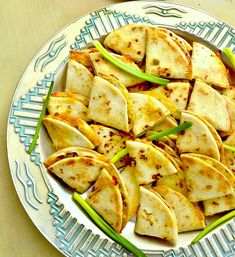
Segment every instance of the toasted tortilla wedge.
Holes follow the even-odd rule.
[[[66,83],[65,91],[75,93],[77,93],[87,97],[90,97],[90,93],[93,81],[93,76],[87,68],[81,64],[75,61],[70,59],[68,62],[67,72]]]
[[[124,170],[121,172],[121,176],[125,184],[127,190],[128,196],[128,204],[129,208],[128,213],[128,220],[130,220],[137,212],[139,205],[139,187],[136,181],[135,175],[134,172],[135,172],[134,168],[130,166],[126,166]]]
[[[109,164],[106,163],[95,159],[93,158],[83,156],[81,157],[72,157],[60,160],[53,164],[48,167],[48,170],[56,175],[72,188],[81,193],[85,192],[96,180],[100,173],[103,168],[108,166]]]
[[[89,103],[89,98],[86,97],[82,95],[74,93],[61,91],[55,91],[51,93],[51,96],[54,97],[61,97],[59,98],[63,97],[67,98],[68,97],[81,103],[87,107]]]
[[[71,50],[70,53],[70,59],[75,61],[81,64],[87,68],[93,76],[95,74],[94,71],[92,63],[90,59],[90,58],[89,54],[93,52],[97,52],[97,49],[95,48],[87,48],[85,49],[80,51],[78,50]]]
[[[233,188],[229,180],[219,171],[205,161],[189,154],[182,154],[181,157],[186,177],[186,181],[188,189],[188,197],[191,202],[195,202],[209,199],[222,196],[233,193]]]
[[[137,93],[130,93],[131,96],[133,100],[135,111],[136,119],[135,117],[134,125],[132,130],[135,136],[139,136],[146,132],[146,130],[154,126],[164,118],[168,115],[170,114],[170,113],[164,105],[159,101],[153,97],[148,95]]]
[[[235,101],[231,100],[229,97],[225,96],[224,97],[224,98],[226,101],[228,105],[231,117],[231,131],[227,134],[229,134],[235,131]]]
[[[50,155],[44,162],[45,166],[48,167],[60,160],[68,158],[77,157],[86,157],[95,159],[99,161],[107,163],[109,162],[107,158],[103,155],[98,153],[97,152],[87,148],[81,147],[75,147],[74,146],[70,147],[64,148]]]
[[[192,126],[178,135],[176,143],[178,149],[180,153],[190,152],[193,153],[198,153],[210,156],[218,160],[220,160],[220,154],[218,146],[216,141],[210,130],[207,125],[194,114],[190,112],[186,111],[182,111],[181,116],[181,121],[180,119],[181,124],[187,121],[192,122]]]
[[[229,150],[225,150],[224,153],[224,162],[225,164],[233,173],[235,176],[235,152],[233,152]],[[235,147],[235,132],[234,132],[224,141],[224,145],[225,144],[229,146]]]
[[[196,230],[201,229],[205,227],[205,218],[203,213],[200,209],[195,203],[191,203],[185,196],[178,192],[173,190],[170,188],[164,185],[160,186],[157,186],[153,188],[172,208],[173,209],[176,216],[177,222],[178,232],[183,232]]]
[[[168,116],[166,117],[156,124],[156,125],[146,132],[146,136],[150,135],[154,133],[164,131],[168,129],[172,128],[178,125],[178,123],[170,116]]]
[[[157,92],[162,94],[168,98],[177,108],[175,112],[172,113],[173,117],[179,119],[180,117],[180,111],[186,109],[191,86],[189,82],[170,82],[172,83],[168,83],[167,86],[162,87],[160,86],[152,90],[153,92]]]
[[[175,163],[173,163],[171,157],[165,153],[162,152],[160,148],[154,147],[154,145],[150,143],[145,143],[138,141],[127,141],[126,143],[129,154],[134,163],[133,166],[135,166],[135,172],[136,180],[139,185],[145,185],[150,183],[158,179],[159,177],[175,173],[177,172],[177,168],[175,167]]]
[[[205,81],[206,83],[214,85],[221,88],[229,88],[229,83],[228,74],[226,68],[221,60],[214,52],[204,45],[197,42],[193,42],[192,61],[192,75],[194,79],[199,79]]]
[[[114,179],[112,177],[106,169],[103,169],[100,174],[91,192],[87,196],[86,200],[96,212],[114,228],[117,232],[121,232],[122,227],[122,223],[123,207],[122,198],[117,181]]]
[[[128,140],[132,138],[132,136],[128,133],[100,125],[93,125],[92,123],[91,127],[100,139],[101,143],[97,148],[97,151],[102,154],[106,156],[109,160],[117,153],[126,147],[126,140]],[[125,166],[126,162],[126,158],[122,158],[118,163],[115,163],[115,166],[121,168],[119,167]]]
[[[178,232],[176,216],[170,206],[166,204],[166,202],[161,198],[159,194],[154,191],[151,191],[143,187],[140,187],[140,206],[138,211],[137,218],[135,226],[135,232],[139,234],[144,235],[152,236],[166,240],[176,242],[178,238]]]
[[[146,63],[145,72],[156,76],[160,76],[170,78],[187,79],[191,79],[191,66],[190,62],[185,54],[182,50],[172,38],[166,33],[155,28],[148,28],[146,36],[147,36],[146,49]]]
[[[231,117],[228,105],[226,101],[223,96],[210,86],[203,82],[198,80],[196,80],[194,85],[192,94],[188,106],[188,110],[193,112],[199,115],[208,121],[215,129],[220,131],[227,132],[231,131]]]
[[[117,169],[114,165],[115,164],[111,164],[106,168],[112,178],[114,182],[118,184],[118,187],[121,194],[123,206],[122,211],[122,229],[124,228],[128,221],[129,209],[129,197],[128,193],[127,188],[124,181],[121,176],[121,175]]]
[[[91,53],[90,56],[93,65],[97,76],[103,76],[101,75],[111,76],[115,77],[117,79],[126,87],[132,86],[140,83],[144,81],[120,69],[116,66],[115,66],[107,60],[99,53],[98,52],[96,53]],[[119,59],[123,62],[138,70],[140,70],[138,66],[129,58],[121,55],[113,54],[114,56],[115,57]]]
[[[140,24],[129,24],[127,25],[115,30],[108,34],[104,41],[104,45],[105,47],[113,50],[119,54],[128,56],[133,60],[138,63],[141,63],[145,55],[146,30],[146,25]]]
[[[80,131],[65,121],[58,119],[54,118],[57,116],[51,116],[49,115],[43,118],[43,125],[45,126],[50,137],[57,150],[67,147],[72,146],[80,146],[92,149],[95,148],[95,145]]]
[[[133,117],[129,118],[128,115],[130,106],[127,101],[126,97],[119,88],[102,78],[95,76],[89,104],[89,117],[94,120],[102,124],[128,132],[131,130],[130,121]]]
[[[88,110],[87,106],[86,106],[80,102],[69,97],[59,97],[51,96],[47,107],[49,114],[53,115],[57,113],[60,114],[66,114],[72,116],[72,117],[81,119],[85,121],[89,121],[89,119],[87,115],[88,114]]]
[[[231,210],[235,209],[235,193],[231,194],[223,196],[216,198],[210,199],[203,201],[204,208],[204,212],[206,216],[211,216],[215,214]]]
[[[179,169],[176,173],[169,175],[161,177],[157,180],[157,185],[163,185],[167,186],[172,189],[184,195],[185,196],[187,196],[187,188],[185,176],[185,171],[184,173],[183,169]]]

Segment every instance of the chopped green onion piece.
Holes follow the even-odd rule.
[[[151,75],[140,71],[123,62],[115,57],[106,50],[97,39],[92,42],[97,49],[104,57],[106,59],[112,63],[114,65],[130,74],[134,76],[150,82],[155,83],[162,85],[167,85],[169,82],[169,80]]]
[[[123,157],[128,154],[128,152],[127,148],[124,148],[124,149],[120,151],[111,158],[111,163],[115,163]]]
[[[166,130],[161,132],[155,133],[147,137],[149,139],[153,141],[154,140],[156,140],[160,138],[161,137],[168,136],[169,134],[173,134],[178,132],[183,131],[188,128],[192,126],[192,123],[190,122],[186,122],[180,125]]]
[[[235,152],[235,147],[230,146],[225,144],[223,144],[224,149],[227,150],[234,152]]]
[[[54,81],[51,81],[51,82],[46,98],[42,108],[42,110],[39,117],[35,133],[31,144],[30,145],[29,150],[28,148],[27,153],[31,154],[31,153],[34,149],[38,138],[41,125],[43,117],[46,111],[47,106],[49,101],[50,96],[53,89]]]
[[[229,60],[229,61],[235,71],[235,56],[231,50],[230,48],[224,48],[222,52],[226,55]]]
[[[103,220],[77,192],[76,191],[73,195],[73,197],[87,213],[101,230],[107,235],[115,241],[121,245],[126,249],[132,253],[137,257],[147,257],[143,252],[125,238],[119,234],[109,225]]]
[[[159,139],[161,137],[168,136],[168,135],[182,131],[192,126],[192,123],[190,122],[186,122],[182,124],[173,128],[160,132],[155,133],[147,137],[147,138],[151,140],[151,141]],[[111,158],[111,162],[114,163],[115,163],[123,157],[128,154],[128,152],[127,148],[124,148],[124,149],[120,151]]]
[[[232,211],[225,215],[213,222],[209,225],[196,236],[191,243],[191,244],[195,244],[196,243],[200,240],[206,235],[214,229],[223,223],[234,217],[235,217],[235,210]]]

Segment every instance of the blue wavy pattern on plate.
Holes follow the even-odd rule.
[[[101,257],[108,256],[121,256],[125,257],[130,255],[127,251],[117,244],[102,238],[86,228],[75,219],[65,208],[53,191],[46,178],[43,169],[37,144],[35,151],[30,156],[31,161],[38,166],[42,174],[45,183],[48,188],[48,204],[50,204],[50,214],[53,216],[56,236],[58,239],[59,247],[66,256],[97,256]],[[13,124],[15,131],[19,136],[20,141],[25,145],[25,151],[29,146],[33,137],[38,119],[42,106],[42,96],[46,95],[50,82],[54,77],[58,70],[47,75],[32,88],[16,102],[13,103],[10,113],[10,123]],[[209,239],[205,239],[195,245],[173,250],[148,252],[148,255],[154,257],[162,256],[175,257],[182,257],[211,256],[222,257],[235,256],[235,220],[233,220],[217,233]],[[91,18],[86,22],[86,26],[82,29],[80,34],[75,38],[75,42],[71,45],[71,49],[80,49],[95,38],[99,37],[114,29],[129,23],[154,23],[146,18],[142,18],[137,15],[132,15],[115,11],[111,11],[108,7],[91,14]],[[208,40],[212,40],[215,45],[221,47],[227,46],[234,50],[235,41],[234,40],[234,30],[223,23],[206,23],[204,22],[187,24],[182,22],[176,26],[182,30],[190,31],[198,36],[203,36]],[[60,63],[59,67],[64,66]]]

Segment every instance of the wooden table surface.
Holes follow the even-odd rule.
[[[7,159],[6,138],[6,128],[9,109],[12,97],[17,84],[24,70],[31,59],[42,45],[57,31],[70,22],[80,16],[86,14],[95,9],[123,1],[113,0],[45,0],[8,0],[6,1],[0,0],[0,93],[0,151],[1,155],[0,160],[0,257],[57,257],[62,256],[40,233],[33,224],[22,207],[14,188],[11,178]],[[184,0],[178,1],[172,1],[201,9],[210,13],[225,21],[235,28],[235,2],[232,0],[204,0],[190,1]]]

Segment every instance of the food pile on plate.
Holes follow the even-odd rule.
[[[152,236],[174,242],[177,241],[178,233],[205,228],[205,217],[230,210],[235,208],[234,180],[235,162],[235,153],[224,149],[224,144],[235,147],[235,88],[231,87],[229,74],[219,55],[198,42],[189,43],[169,30],[150,25],[132,24],[110,32],[105,38],[103,44],[110,54],[135,69],[156,76],[168,79],[166,85],[154,84],[134,76],[112,64],[95,48],[71,52],[67,68],[67,78],[64,92],[52,92],[47,109],[49,114],[42,121],[57,151],[44,162],[49,171],[53,173],[79,193],[86,192],[86,200],[117,232],[121,232],[129,220],[135,221],[135,232],[142,235]],[[192,122],[191,127],[179,133],[162,137],[155,141],[149,140],[148,136],[174,127],[185,122]],[[112,163],[111,158],[125,148],[129,154]]]

